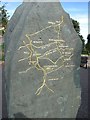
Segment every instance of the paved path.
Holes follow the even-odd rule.
[[[78,111],[77,118],[88,118],[88,70],[90,73],[90,69],[89,68],[87,69],[81,67],[80,76],[81,90],[81,105]]]
[[[89,104],[90,102],[87,100],[90,100],[90,97],[88,93],[89,93],[90,89],[90,80],[89,82],[90,78],[90,55],[88,58],[88,69],[83,68],[81,67],[80,75],[81,79],[80,78],[81,84],[81,88],[82,90],[81,99],[82,97],[81,101],[82,99],[81,105],[78,111],[77,117],[82,118],[88,118],[89,117],[90,119],[90,116],[88,116],[90,111],[89,110]]]

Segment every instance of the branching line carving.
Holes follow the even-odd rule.
[[[66,54],[67,59],[65,59],[65,55],[63,53],[62,55],[62,50],[68,49],[69,51],[74,49],[68,47],[68,46],[63,44],[66,42],[64,40],[60,39],[60,32],[61,26],[63,23],[63,19],[64,21],[63,15],[61,21],[51,22],[47,22],[52,25],[50,25],[45,28],[43,28],[43,29],[32,34],[28,35],[27,34],[25,35],[28,41],[28,45],[24,40],[23,43],[24,45],[19,47],[18,49],[19,51],[24,48],[28,48],[26,49],[29,51],[25,52],[24,53],[28,55],[28,57],[20,59],[18,62],[23,62],[21,61],[27,60],[29,64],[32,67],[30,67],[24,71],[19,72],[19,74],[26,73],[33,68],[35,68],[40,71],[42,71],[43,75],[43,81],[40,87],[36,90],[35,94],[38,95],[40,95],[44,87],[46,87],[50,92],[54,93],[54,89],[53,91],[49,86],[48,88],[47,81],[50,81],[47,78],[47,77],[49,74],[58,70],[65,66],[66,60],[67,61],[71,60],[71,59],[73,56],[73,54],[70,54],[68,57]],[[57,34],[57,38],[55,39],[49,39],[49,43],[47,44],[38,46],[34,45],[33,40],[31,40],[31,37],[36,35],[37,34],[38,34],[50,28],[54,28],[54,29]],[[60,55],[57,59],[56,61],[52,60],[50,57],[53,53],[57,53],[57,51]],[[40,61],[41,60],[47,60],[52,64],[45,66],[41,66]],[[43,54],[41,50],[41,54],[39,49],[42,49],[42,48],[47,50]],[[47,49],[48,47],[49,49],[51,45],[55,46],[55,48],[48,50]],[[62,64],[58,66],[57,63],[61,60],[62,60]],[[55,78],[57,79],[51,79],[51,81],[55,80],[59,80],[59,78]],[[67,64],[66,66],[69,67]],[[63,45],[61,45],[62,43]],[[39,50],[39,53],[38,51]]]

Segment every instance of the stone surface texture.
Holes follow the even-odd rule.
[[[80,80],[79,72],[81,48],[82,48],[81,42],[78,36],[73,27],[70,16],[63,9],[59,2],[50,2],[46,3],[42,2],[24,2],[17,8],[14,14],[11,19],[4,37],[5,45],[5,75],[6,83],[5,85],[7,101],[8,109],[8,116],[11,118],[15,117],[26,118],[75,118],[80,104],[81,95]]]

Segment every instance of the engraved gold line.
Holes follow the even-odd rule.
[[[17,62],[19,62],[23,61],[30,58],[28,57],[26,58],[21,59]]]
[[[19,74],[26,73],[31,69],[35,67],[31,67],[29,68],[24,71],[19,72]]]
[[[45,56],[46,55],[47,57],[46,53],[47,55],[50,51],[57,50],[57,48],[53,49],[50,49],[52,50],[46,51],[42,56],[38,57],[41,58]]]
[[[30,48],[28,47],[25,41],[23,41],[23,42],[28,50],[31,52]]]
[[[64,62],[66,62],[66,60],[63,61],[62,65],[58,67],[58,68],[53,70],[49,72],[47,72],[44,68],[40,66],[39,61],[39,59],[48,59],[51,63],[55,65],[60,59],[64,57],[64,56],[59,57],[55,62],[49,58],[47,57],[47,53],[48,55],[50,51],[52,55],[53,52],[51,51],[56,50],[60,52],[58,53],[62,54],[60,51],[62,49],[59,49],[58,43],[62,43],[59,41],[51,42],[51,43],[43,45],[38,47],[38,46],[33,45],[32,40],[31,41],[30,37],[35,35],[43,31],[48,29],[49,28],[54,27],[54,28],[58,26],[59,28],[58,33],[57,31],[58,37],[58,41],[60,38],[60,26],[63,22],[63,17],[62,15],[62,20],[59,24],[55,23],[54,24],[42,29],[42,30],[36,32],[32,34],[28,35],[27,34],[25,35],[28,40],[29,40],[29,44],[26,44],[25,41],[23,41],[25,45],[26,46],[23,46],[19,47],[19,50],[24,47],[27,47],[25,48],[29,49],[30,53],[30,56],[27,58],[25,58],[18,61],[22,61],[26,59],[30,58],[29,61],[30,62],[35,66],[33,67],[31,67],[24,71],[18,73],[25,73],[30,70],[30,69],[35,67],[37,70],[41,70],[42,71],[44,75],[43,76],[43,81],[42,85],[38,88],[35,94],[40,95],[40,94],[42,91],[44,86],[46,86],[46,88],[50,91],[54,93],[54,91],[48,87],[48,85],[46,83],[46,79],[47,75],[53,72],[58,70],[64,66]],[[43,55],[39,55],[39,57],[37,53],[36,56],[36,61],[32,61],[32,57],[33,53],[35,50],[32,48],[41,48],[45,47],[46,50],[46,47],[51,47],[49,46],[54,44],[56,44],[56,48],[46,51]],[[70,59],[73,55],[72,55],[68,58]],[[46,58],[43,57],[46,55]]]
[[[73,54],[69,57],[70,60],[71,58],[73,55]]]
[[[52,73],[53,72],[58,70],[64,66],[63,64],[62,66],[58,67],[58,68],[47,73],[48,74]]]
[[[54,61],[48,58],[40,58],[43,59],[48,59],[51,63],[56,64]]]
[[[58,26],[62,24],[63,22],[63,17],[62,15],[62,19],[61,23],[57,24],[56,22],[55,25],[51,25],[44,28],[43,29],[32,34],[29,35],[31,36],[35,35],[43,31],[48,29],[49,28]]]
[[[45,79],[47,75],[46,72],[43,67],[40,66],[38,59],[39,61],[39,56],[38,58],[36,53],[36,57],[37,61],[36,59],[37,63],[36,62],[35,66],[39,71],[40,69],[37,68],[36,65],[36,64],[40,67],[38,68],[42,68],[41,69],[42,70],[44,74],[43,79],[44,80],[41,86],[40,88],[39,86],[39,88],[36,92],[35,94],[39,95],[41,92],[44,86],[46,86],[50,91],[54,91],[50,89],[46,84],[46,79]]]
[[[21,46],[17,49],[19,50],[25,47],[29,46],[29,44],[28,44],[24,46]]]
[[[49,89],[47,90],[51,91],[53,93],[55,92],[47,86],[47,84],[44,85]]]
[[[53,27],[53,26],[57,27],[55,26],[61,25],[59,24],[55,25],[51,25],[45,28],[44,28],[41,30],[32,34],[29,35],[32,36],[33,36],[43,31],[48,29],[49,28]]]

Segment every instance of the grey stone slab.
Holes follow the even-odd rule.
[[[2,68],[0,63],[0,120],[2,117]]]
[[[6,45],[5,67],[6,89],[7,98],[8,112],[9,117],[40,118],[75,118],[80,104],[81,98],[80,77],[79,72],[81,48],[82,47],[81,42],[78,36],[73,27],[70,16],[63,9],[59,2],[48,2],[43,3],[35,2],[25,2],[15,11],[17,11],[12,18],[7,30],[5,37]],[[12,23],[15,18],[14,16],[18,16],[13,30],[11,34],[10,33],[9,28],[12,28]],[[9,39],[6,37],[9,36]]]

